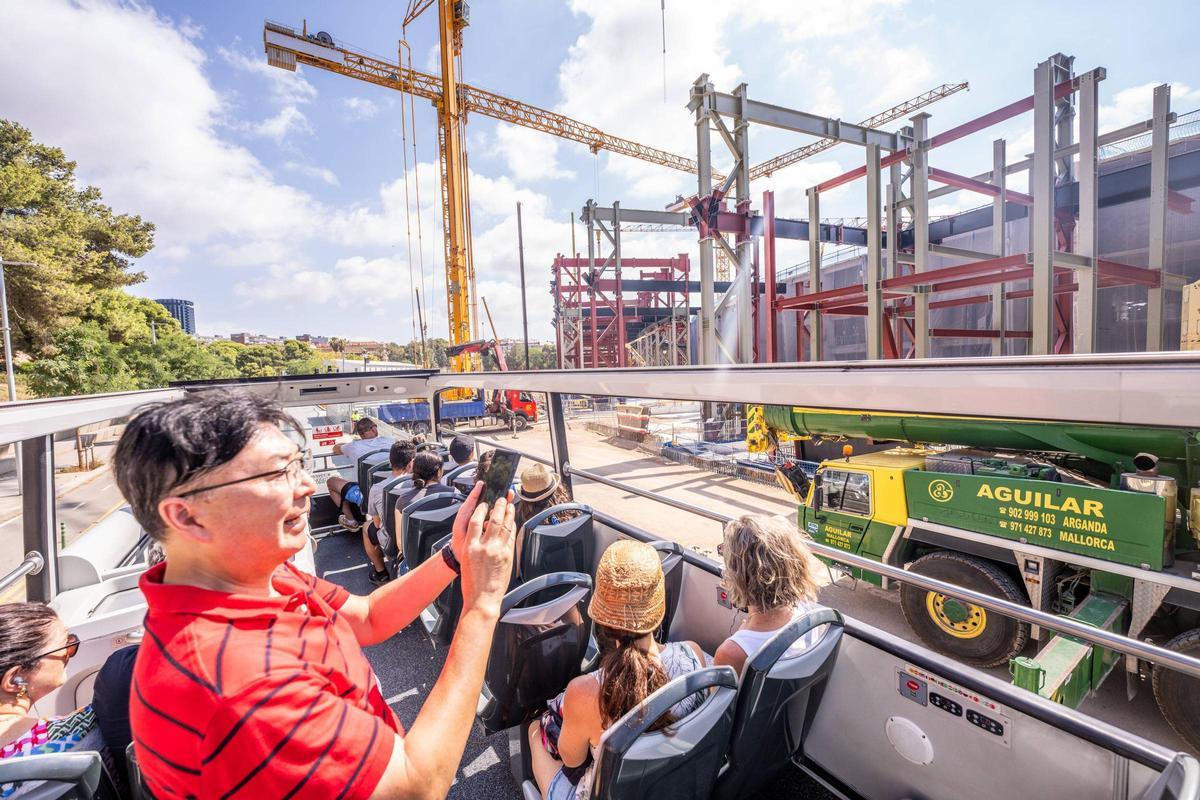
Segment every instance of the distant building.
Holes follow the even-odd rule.
[[[194,305],[192,301],[181,299],[155,299],[158,303],[165,307],[168,311],[180,324],[183,331],[190,335],[195,335],[195,326]]]
[[[229,337],[231,341],[244,345],[249,343],[248,341],[252,334],[242,332],[244,333],[231,333]]]

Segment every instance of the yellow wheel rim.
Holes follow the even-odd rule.
[[[972,639],[981,635],[987,627],[987,616],[984,608],[948,597],[940,593],[928,592],[926,603],[929,616],[942,631],[951,636],[962,639]]]

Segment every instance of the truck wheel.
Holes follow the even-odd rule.
[[[1025,623],[1005,617],[975,605],[907,584],[901,584],[901,605],[906,621],[923,642],[933,649],[972,666],[985,668],[1005,664],[1021,652],[1029,638],[1029,626]],[[990,562],[969,555],[948,551],[934,551],[914,561],[910,568],[913,572],[1016,603],[1027,603],[1024,594],[1010,577]]]
[[[529,420],[527,416],[518,413],[515,417],[515,429],[519,432],[526,430],[529,426]]]
[[[1192,748],[1200,749],[1200,679],[1185,675],[1169,668],[1154,666],[1152,676],[1153,691],[1161,713],[1171,726]],[[1200,627],[1178,635],[1163,647],[1194,657],[1200,657]]]
[[[429,431],[429,426],[425,423],[416,423],[412,428],[413,433],[420,435],[426,435]]]

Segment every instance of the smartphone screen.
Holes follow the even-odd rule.
[[[485,481],[485,487],[480,501],[490,507],[499,499],[506,496],[515,476],[520,457],[517,452],[501,449],[496,449],[491,463],[485,475],[479,475],[476,479]]]

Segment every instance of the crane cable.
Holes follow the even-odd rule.
[[[405,215],[406,221],[406,250],[410,283],[410,303],[412,322],[412,334],[410,342],[417,342],[417,334],[416,285],[414,279],[412,241],[411,221],[412,217],[409,190],[409,174],[407,154],[407,124],[405,102],[406,93],[402,92],[400,100],[401,104],[402,140],[402,155],[406,209]],[[407,42],[402,40],[401,44],[408,48]],[[402,64],[403,58],[401,54],[400,59]]]
[[[417,128],[415,122],[415,97],[409,103],[410,125],[413,132],[412,146],[413,150],[413,162],[418,240],[418,256],[421,285],[424,289],[427,301],[431,297],[427,284],[427,276],[424,260],[423,227],[421,212],[419,161],[417,147]],[[422,334],[422,341],[424,341],[425,322],[423,318],[418,321]],[[423,346],[422,359],[424,364],[428,365],[428,355]],[[412,55],[410,47],[408,53],[410,75],[412,70]],[[402,31],[406,41],[406,27]]]

